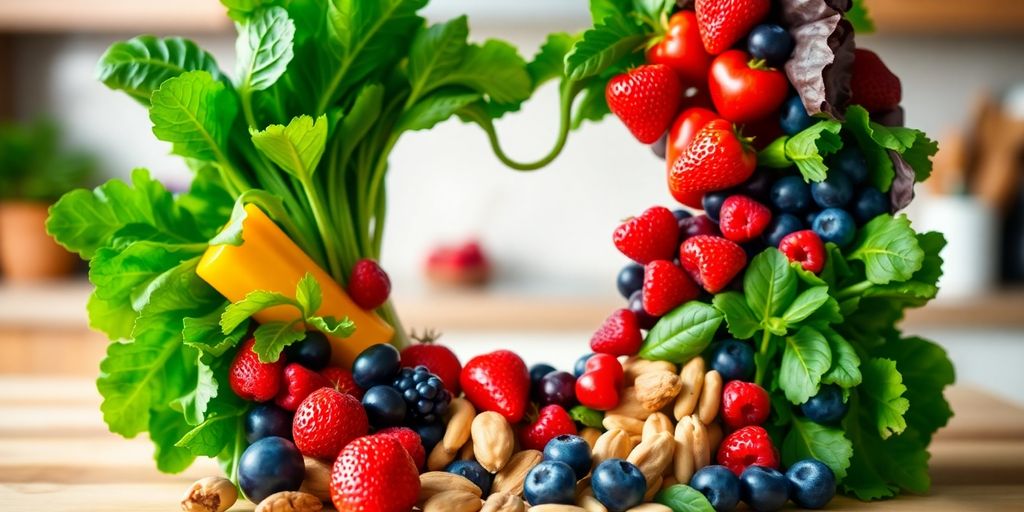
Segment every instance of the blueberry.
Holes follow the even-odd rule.
[[[811,199],[810,188],[800,176],[788,176],[780,179],[773,185],[771,193],[771,203],[775,208],[784,213],[791,213],[795,214],[803,212],[811,206]]]
[[[703,197],[702,202],[702,206],[708,218],[717,223],[719,220],[721,208],[726,199],[735,193],[731,191],[718,191],[706,193]]]
[[[635,315],[637,319],[640,328],[646,330],[651,330],[660,318],[650,315],[643,307],[642,290],[638,290],[629,298],[628,307]]]
[[[809,211],[805,216],[805,225],[814,227],[814,222],[817,217],[821,212],[820,210]]]
[[[627,265],[618,273],[617,280],[617,287],[620,294],[627,299],[634,293],[642,288],[644,277],[644,267],[638,264],[632,263]]]
[[[400,370],[400,354],[394,346],[385,343],[374,345],[362,351],[353,362],[352,373],[357,385],[364,389],[380,384],[389,384]]]
[[[611,512],[623,512],[637,505],[642,502],[647,489],[645,477],[636,466],[625,460],[613,458],[601,462],[593,471],[591,478],[591,485],[596,499],[600,502]]]
[[[799,96],[792,96],[783,104],[780,117],[780,125],[784,133],[791,136],[800,133],[815,124],[816,120],[810,116],[808,114],[802,100]]]
[[[867,187],[862,190],[857,198],[853,208],[854,214],[858,221],[863,224],[868,222],[878,216],[890,212],[890,202],[888,197],[877,189],[873,187]]]
[[[569,465],[559,461],[543,461],[528,472],[524,485],[524,499],[533,506],[544,504],[572,504],[575,499],[575,492],[576,482],[575,473]]]
[[[392,387],[384,385],[377,385],[367,390],[362,400],[362,404],[367,414],[370,424],[378,429],[402,424],[407,412],[406,402],[401,393]]]
[[[529,372],[532,390],[536,388],[542,378],[546,375],[557,370],[553,366],[545,363],[539,363],[530,367]]]
[[[731,470],[721,465],[711,465],[698,470],[691,478],[689,485],[703,494],[708,500],[717,512],[727,512],[735,509],[739,501],[740,495],[739,480]]]
[[[720,373],[724,381],[739,380],[748,380],[754,373],[755,368],[754,361],[754,352],[749,344],[733,339],[728,339],[719,343],[714,347],[711,357],[711,367]]]
[[[293,414],[272,404],[261,404],[254,407],[247,412],[244,419],[244,425],[247,441],[251,443],[264,438],[273,436],[291,439],[292,435],[292,428]]]
[[[832,385],[822,385],[817,394],[801,405],[801,412],[809,419],[820,424],[837,424],[846,414],[848,406],[843,399],[843,392],[838,386]]]
[[[831,173],[824,181],[811,184],[811,191],[812,197],[817,205],[823,208],[841,208],[846,206],[851,202],[854,190],[851,180],[841,173]]]
[[[866,158],[857,146],[848,143],[843,149],[833,156],[829,166],[830,170],[837,171],[847,176],[853,184],[859,185],[867,181],[869,169]]]
[[[535,389],[534,400],[542,407],[548,405],[559,405],[567,410],[576,405],[575,389],[576,377],[568,372],[556,371],[545,375]]]
[[[750,33],[748,40],[748,50],[752,57],[765,60],[771,67],[780,67],[788,61],[795,47],[795,41],[786,29],[778,25],[772,24],[763,24],[755,27]]]
[[[812,228],[815,233],[819,235],[823,242],[830,242],[834,243],[840,247],[845,247],[851,243],[854,239],[856,226],[854,219],[847,211],[836,208],[827,208],[817,215],[813,223]]]
[[[446,424],[439,422],[434,423],[414,425],[411,428],[420,436],[421,442],[426,452],[429,453],[442,439],[446,429]]]
[[[773,512],[781,509],[788,499],[788,481],[784,475],[775,469],[754,465],[746,468],[740,476],[740,494],[742,501],[746,503],[754,510],[758,512]]]
[[[285,352],[288,362],[297,363],[311,370],[316,371],[322,370],[329,364],[331,356],[331,346],[325,335],[318,331],[308,331],[304,339],[285,348]]]
[[[299,489],[305,476],[305,470],[302,455],[292,442],[280,437],[266,437],[251,444],[243,453],[238,463],[238,474],[239,484],[245,496],[254,503],[258,503],[272,494],[283,491],[295,491]]]
[[[836,479],[832,470],[826,464],[814,459],[806,459],[793,464],[787,471],[785,475],[789,483],[790,498],[801,508],[812,509],[822,508],[829,503],[836,493]]]
[[[543,451],[544,459],[566,463],[573,469],[578,481],[590,472],[592,465],[591,453],[589,445],[583,438],[575,435],[559,435],[548,442]]]
[[[476,460],[457,460],[448,465],[444,471],[463,476],[475,484],[481,489],[483,496],[489,496],[493,480],[493,475],[486,470]]]
[[[766,229],[763,234],[763,239],[769,246],[778,247],[784,237],[794,232],[799,231],[804,229],[804,224],[799,218],[791,214],[784,213],[774,217]]]
[[[588,353],[578,358],[574,364],[574,376],[578,378],[580,376],[585,372],[585,368],[587,361],[595,355],[592,353]]]
[[[753,175],[750,179],[739,187],[739,192],[760,202],[766,203],[770,196],[773,183],[773,177],[771,172],[767,170],[759,169]]]
[[[677,221],[681,221],[688,218],[692,217],[692,213],[686,210],[682,209],[676,209],[672,211],[672,212]]]

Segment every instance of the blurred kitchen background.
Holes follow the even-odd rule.
[[[613,279],[625,260],[611,245],[610,234],[619,221],[656,203],[673,206],[664,184],[664,164],[634,140],[615,118],[587,125],[573,134],[564,154],[548,169],[523,174],[506,169],[494,158],[480,129],[452,121],[433,130],[405,135],[391,159],[389,224],[383,264],[394,280],[398,307],[408,326],[438,328],[463,357],[504,345],[540,355],[565,368],[585,349],[591,332],[622,299],[617,297]],[[1019,0],[866,0],[874,15],[879,34],[858,37],[858,44],[875,50],[902,79],[907,126],[923,129],[946,145],[938,160],[936,186],[922,186],[911,213],[918,227],[944,230],[951,242],[946,252],[948,277],[940,300],[907,318],[906,329],[941,341],[956,362],[960,380],[1024,403],[1024,159],[1024,3]],[[145,167],[178,189],[186,187],[190,176],[181,161],[152,136],[146,111],[124,95],[109,91],[94,78],[94,64],[112,42],[142,33],[187,35],[214,53],[223,69],[233,69],[234,33],[217,0],[0,0],[0,119],[33,126],[1,140],[26,139],[32,156],[10,158],[18,149],[0,155],[8,169],[29,162],[60,176],[57,185],[127,176],[134,167]],[[60,373],[93,376],[105,345],[101,335],[87,331],[84,304],[90,289],[81,271],[56,279],[31,278],[42,262],[59,268],[69,262],[43,260],[32,248],[40,213],[17,199],[47,199],[54,183],[28,184],[0,176],[0,256],[5,264],[0,291],[0,373]],[[474,38],[500,37],[518,44],[523,55],[531,56],[549,31],[578,31],[589,23],[585,0],[433,0],[426,14],[434,21],[468,13]],[[507,151],[521,161],[547,153],[556,133],[557,94],[554,85],[544,88],[521,112],[498,123]],[[440,245],[477,240],[493,270],[487,287],[463,291],[432,287],[425,276],[427,256]],[[47,118],[61,131],[57,136],[47,125],[31,124]]]

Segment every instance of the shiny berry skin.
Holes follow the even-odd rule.
[[[802,221],[797,217],[791,214],[781,214],[774,217],[765,230],[763,234],[763,239],[769,246],[778,247],[782,239],[792,233],[805,229]]]
[[[651,316],[659,317],[665,315],[684,303],[699,298],[700,289],[689,275],[681,268],[671,261],[659,260],[649,263],[645,268],[644,286],[642,296],[644,310]],[[598,350],[592,340],[591,347],[595,352],[605,352],[617,355],[634,355],[639,349],[642,342],[638,329],[632,329],[635,325],[627,315],[620,313],[625,319],[619,318],[617,324],[622,324],[623,330],[617,338],[616,349],[612,351],[606,350]],[[605,327],[613,327],[606,322]]]
[[[378,263],[370,259],[361,259],[355,263],[350,274],[347,292],[352,299],[361,309],[370,310],[378,308],[386,302],[390,294],[391,288],[391,283],[388,276]]]
[[[719,225],[724,237],[735,242],[742,243],[748,242],[761,236],[772,220],[772,212],[765,206],[753,199],[743,195],[732,195],[723,202],[720,214]]]
[[[856,232],[856,224],[853,218],[847,211],[836,208],[829,208],[824,210],[816,217],[812,226],[813,231],[820,237],[823,242],[831,242],[842,248],[851,244],[854,240]]]
[[[560,435],[550,440],[543,450],[544,460],[549,460],[567,463],[573,470],[578,481],[589,473],[592,467],[591,451],[588,443],[583,438],[576,435]]]
[[[258,404],[245,414],[244,424],[246,439],[249,443],[268,437],[280,437],[291,440],[293,413],[271,404]]]
[[[283,369],[286,363],[284,357],[273,363],[261,363],[257,354],[252,350],[255,340],[250,338],[239,349],[229,369],[229,385],[236,395],[245,400],[263,402],[273,399],[278,393],[281,387]]]
[[[807,210],[811,204],[811,195],[810,188],[800,176],[787,176],[776,181],[772,188],[771,197],[771,203],[778,210],[784,213],[789,213],[798,214]]]
[[[832,173],[823,181],[811,184],[811,194],[815,203],[822,208],[842,208],[847,206],[852,200],[854,191],[852,182],[843,173]]]
[[[576,477],[570,465],[557,461],[543,461],[528,472],[524,483],[523,498],[533,506],[544,504],[573,504],[575,497]]]
[[[688,218],[694,216],[689,211],[682,209],[676,209],[671,211],[676,218],[678,222]]]
[[[776,469],[768,467],[754,465],[747,468],[740,476],[740,491],[741,499],[752,509],[757,512],[774,512],[783,508],[789,497],[788,487],[788,481],[784,475]]]
[[[408,512],[415,506],[420,490],[419,473],[412,458],[396,439],[386,436],[367,436],[352,441],[340,453],[332,468],[330,488],[333,505],[340,512]]]
[[[279,406],[290,411],[296,410],[303,400],[316,390],[325,387],[330,387],[330,381],[317,372],[310,370],[298,363],[288,363],[283,372],[283,384],[274,402]]]
[[[238,473],[239,485],[246,497],[254,503],[258,503],[272,494],[283,491],[297,491],[305,477],[305,469],[302,455],[292,442],[280,437],[266,437],[255,442],[245,449],[238,463]]]
[[[619,292],[623,297],[628,299],[631,295],[642,288],[643,283],[644,267],[641,265],[632,263],[622,268],[617,277],[617,288]]]
[[[852,209],[855,217],[859,223],[865,224],[880,215],[890,213],[890,201],[888,197],[877,189],[873,187],[867,187],[861,190],[855,201]]]
[[[331,356],[331,346],[325,335],[318,331],[307,331],[305,338],[285,348],[285,354],[289,362],[300,364],[309,370],[318,371],[322,370],[329,364]]]
[[[549,373],[556,371],[556,368],[546,363],[540,363],[533,365],[529,368],[529,372],[531,385],[531,390],[536,390],[542,378]]]
[[[703,494],[708,500],[717,512],[729,512],[735,509],[739,502],[740,496],[739,481],[738,477],[722,465],[711,465],[700,469],[692,476],[689,485]]]
[[[527,366],[516,353],[508,350],[497,350],[492,352],[474,357],[467,362],[460,376],[461,386],[467,399],[476,407],[477,411],[497,411],[511,423],[517,423],[523,418],[529,401],[530,391],[530,380]]]
[[[829,170],[832,172],[838,172],[844,174],[855,185],[860,185],[867,181],[869,171],[867,161],[865,156],[856,145],[848,144],[832,157],[829,163]]]
[[[817,394],[813,396],[806,402],[800,406],[802,413],[809,419],[820,424],[831,425],[838,424],[846,415],[848,408],[848,404],[844,402],[842,389],[834,385],[822,385]]]
[[[779,456],[766,430],[759,426],[746,426],[730,434],[722,441],[717,454],[717,462],[731,470],[734,474],[739,475],[750,465],[759,465],[771,468],[779,468]]]
[[[411,427],[420,437],[421,443],[428,454],[442,439],[447,425],[440,423],[414,425]]]
[[[610,111],[614,113],[642,144],[653,144],[668,130],[680,109],[684,96],[685,90],[677,74],[669,66],[662,64],[648,64],[636,67],[613,77],[608,81],[605,91],[605,98]]]
[[[585,364],[585,373],[596,372],[604,373],[610,376],[615,385],[621,387],[624,381],[624,371],[621,364],[617,358],[611,355],[598,353],[589,358]]]
[[[719,372],[725,382],[750,379],[754,374],[755,369],[754,358],[754,352],[749,343],[744,342],[733,339],[727,339],[715,345],[710,358],[710,367]]]
[[[542,378],[535,389],[534,400],[542,407],[548,405],[559,405],[567,410],[576,405],[575,389],[576,377],[572,374],[562,371],[555,371],[549,373]]]
[[[696,283],[710,293],[717,293],[730,284],[735,277],[741,273],[747,264],[747,257],[742,247],[734,242],[721,237],[705,236],[697,236],[687,240],[680,246],[680,261],[681,265]]]
[[[639,290],[632,295],[628,302],[628,308],[635,316],[639,327],[644,330],[649,330],[654,327],[660,318],[649,314],[644,308],[643,303],[643,291]]]
[[[330,367],[323,369],[320,373],[329,382],[332,387],[344,393],[348,393],[356,398],[361,400],[364,390],[357,385],[351,372],[337,367]]]
[[[779,250],[792,262],[800,263],[803,269],[816,274],[822,271],[826,263],[827,255],[826,248],[822,240],[813,230],[801,230],[788,235],[780,241]]]
[[[360,353],[353,362],[352,373],[357,385],[364,389],[368,389],[376,385],[385,384],[390,384],[400,369],[400,353],[395,347],[389,344],[378,344],[367,348]]]
[[[451,400],[451,396],[438,376],[434,375],[424,366],[418,366],[414,368],[403,368],[391,386],[399,391],[406,403],[407,408],[406,419],[409,423],[434,423],[441,420],[442,415],[446,412]]]
[[[655,260],[672,259],[675,253],[679,230],[679,223],[671,211],[664,207],[656,206],[643,212],[640,216],[631,218],[619,226],[613,233],[613,243],[620,252],[637,263],[644,265]]]
[[[647,489],[646,480],[641,471],[633,464],[625,460],[612,458],[602,462],[592,471],[591,484],[595,498],[611,512],[623,512],[634,507],[642,502]]]
[[[591,337],[590,346],[594,352],[607,354],[632,356],[638,352],[643,341],[640,325],[635,313],[628,309],[619,309],[611,314]],[[648,266],[657,264],[659,262],[653,262]]]
[[[352,440],[367,434],[369,427],[366,413],[358,400],[351,395],[329,388],[320,388],[309,395],[299,406],[295,413],[292,425],[292,436],[297,447],[303,455],[315,458],[333,459],[343,447]]]
[[[711,219],[705,214],[684,219],[679,222],[680,232],[680,243],[690,238],[703,235],[714,236],[720,236],[721,234],[716,222]]]
[[[590,353],[589,354],[585,354],[579,357],[574,364],[574,376],[577,378],[585,373],[586,369],[586,365],[590,358],[596,354]]]
[[[747,45],[748,51],[754,59],[761,59],[766,61],[769,66],[778,68],[783,66],[789,59],[795,47],[795,41],[786,29],[778,25],[772,24],[762,24],[753,28],[748,36]]]
[[[620,393],[624,378],[624,374],[621,365],[615,357],[607,354],[595,354],[585,363],[585,372],[577,378],[575,392],[577,400],[583,405],[593,409],[605,411],[613,408],[618,405],[620,398]]]
[[[771,407],[769,395],[765,389],[755,383],[733,380],[724,386],[721,403],[721,415],[727,427],[733,430],[752,425],[762,425],[767,419],[770,413]]]
[[[458,396],[461,391],[459,379],[461,373],[462,365],[455,353],[449,347],[430,341],[426,341],[408,346],[402,350],[400,356],[402,367],[414,368],[421,365],[427,367],[430,372],[438,376],[443,382],[445,387],[452,396]]]
[[[808,114],[802,100],[799,96],[795,95],[787,100],[782,106],[780,118],[780,124],[782,129],[785,134],[790,136],[795,135],[815,124],[816,120],[810,116]]]
[[[481,489],[483,496],[489,496],[493,482],[493,475],[486,470],[475,460],[456,460],[448,465],[445,469],[446,472],[462,476],[471,481]]]
[[[520,444],[523,449],[543,450],[550,440],[561,435],[576,435],[578,431],[575,422],[566,410],[558,405],[548,405],[541,408],[535,421],[522,427],[519,431]]]
[[[825,507],[835,495],[837,482],[833,471],[826,465],[820,461],[813,459],[806,459],[793,464],[787,471],[785,475],[789,483],[789,495],[791,500],[801,508],[810,509],[819,509]]]
[[[390,427],[377,431],[374,435],[391,437],[398,441],[406,451],[412,458],[416,466],[421,469],[425,467],[426,457],[426,452],[423,446],[419,434],[410,428],[406,427]]]
[[[710,192],[704,194],[702,200],[702,206],[704,211],[708,218],[716,222],[720,222],[720,212],[723,205],[727,198],[734,193],[730,190]]]
[[[362,400],[362,404],[371,425],[377,428],[402,425],[407,415],[407,405],[401,392],[390,386],[384,385],[378,385],[367,390]]]

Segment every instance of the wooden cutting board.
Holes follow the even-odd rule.
[[[202,459],[182,475],[164,475],[153,469],[151,446],[144,437],[127,441],[107,432],[98,409],[99,398],[91,381],[80,379],[0,376],[0,511],[76,511],[103,512],[178,511],[180,495],[193,480],[219,473],[215,463]],[[976,390],[956,387],[947,394],[957,415],[935,439],[932,449],[933,489],[931,495],[903,497],[886,502],[867,504],[839,497],[827,509],[837,511],[1024,511],[1024,410]],[[242,501],[230,510],[253,510],[253,505]]]

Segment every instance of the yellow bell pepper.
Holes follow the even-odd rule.
[[[334,280],[307,255],[257,206],[250,204],[245,207],[247,217],[243,222],[243,244],[238,246],[228,245],[210,246],[198,264],[197,275],[232,302],[239,301],[253,290],[266,290],[294,297],[295,286],[308,271],[319,283],[323,296],[322,304],[317,314],[321,316],[348,317],[355,323],[355,332],[348,338],[329,337],[332,344],[332,363],[348,370],[357,354],[371,345],[390,342],[395,330],[374,312],[361,309]],[[289,321],[296,319],[296,309],[286,306],[278,306],[258,312],[254,317],[259,322]]]

